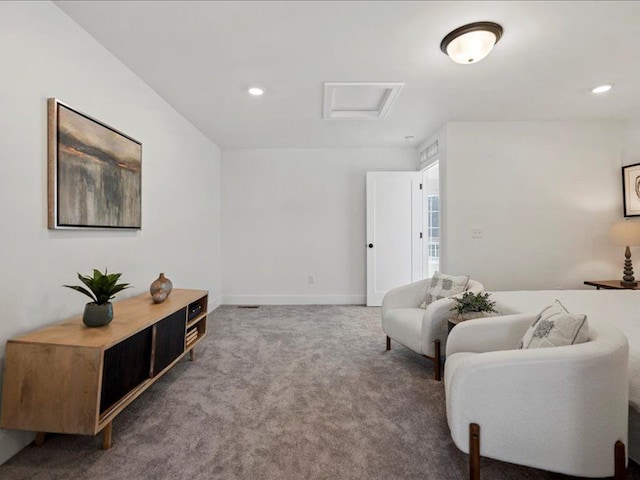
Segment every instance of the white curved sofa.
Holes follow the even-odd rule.
[[[522,313],[538,313],[557,298],[572,313],[586,314],[590,325],[600,323],[617,326],[627,337],[629,342],[629,404],[636,410],[640,411],[640,291],[624,290],[541,290],[537,291],[519,291],[491,292],[491,297],[496,303],[496,308],[501,314]]]
[[[479,452],[475,449],[475,460],[479,468],[479,455],[555,472],[584,477],[604,477],[614,475],[614,447],[618,441],[627,444],[628,383],[627,376],[628,343],[624,334],[614,326],[597,322],[590,324],[589,341],[581,344],[549,348],[518,350],[520,339],[539,312],[492,317],[460,323],[450,333],[446,350],[445,383],[447,417],[453,439],[458,448],[468,454],[472,448],[470,426],[479,425]],[[625,459],[623,448],[618,454],[618,474],[624,471]],[[473,454],[470,458],[472,472],[474,459]]]
[[[629,342],[629,364],[628,369],[629,391],[629,442],[628,449],[629,457],[640,464],[640,291],[626,290],[553,290],[491,292],[492,299],[496,301],[498,311],[504,314],[520,312],[539,312],[556,298],[572,312],[586,314],[590,324],[601,322],[617,326],[626,336]]]
[[[456,304],[452,297],[436,300],[429,304],[426,309],[419,308],[425,298],[431,279],[429,278],[393,289],[386,293],[382,303],[381,319],[383,330],[387,337],[387,350],[390,350],[390,338],[398,342],[417,353],[434,360],[434,378],[440,381],[440,354],[444,352],[448,333],[447,319],[452,316],[451,308]],[[469,279],[466,290],[475,293],[482,293],[484,289],[483,285],[476,281]]]

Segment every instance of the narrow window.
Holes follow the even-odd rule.
[[[439,184],[439,163],[436,161],[423,171],[423,197],[425,202],[423,211],[425,216],[423,219],[425,235],[423,236],[424,260],[423,270],[426,279],[431,277],[435,271],[439,270],[440,260],[440,207]]]

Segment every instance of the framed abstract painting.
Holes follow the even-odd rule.
[[[141,174],[142,146],[140,142],[117,130],[53,98],[49,98],[48,103],[48,223],[49,229],[141,229]]]
[[[624,217],[640,216],[640,163],[622,167],[623,191]]]

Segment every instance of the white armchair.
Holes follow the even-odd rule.
[[[449,310],[456,304],[451,297],[437,300],[429,304],[426,309],[419,308],[425,298],[431,279],[426,279],[390,290],[383,299],[381,317],[383,330],[386,335],[387,350],[391,350],[391,338],[410,349],[434,361],[434,378],[439,381],[441,377],[441,353],[444,349],[448,331],[447,320],[453,313]],[[470,279],[467,285],[467,290],[479,294],[485,290],[481,283]]]
[[[589,341],[581,344],[558,347],[518,350],[519,342],[536,315],[516,314],[482,319],[459,324],[450,333],[446,350],[445,383],[447,418],[453,440],[459,449],[470,454],[470,478],[479,478],[480,455],[504,461],[576,476],[623,478],[626,462],[628,403],[628,342],[623,333],[611,325],[590,325]]]

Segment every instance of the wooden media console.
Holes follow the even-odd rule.
[[[195,359],[194,348],[206,334],[208,291],[175,289],[162,304],[154,304],[148,293],[114,303],[114,320],[105,327],[89,328],[82,323],[81,315],[7,341],[0,422],[1,428],[37,431],[36,444],[43,443],[45,432],[94,435],[103,431],[103,449],[111,448],[111,422],[121,411],[148,388],[188,352]]]

